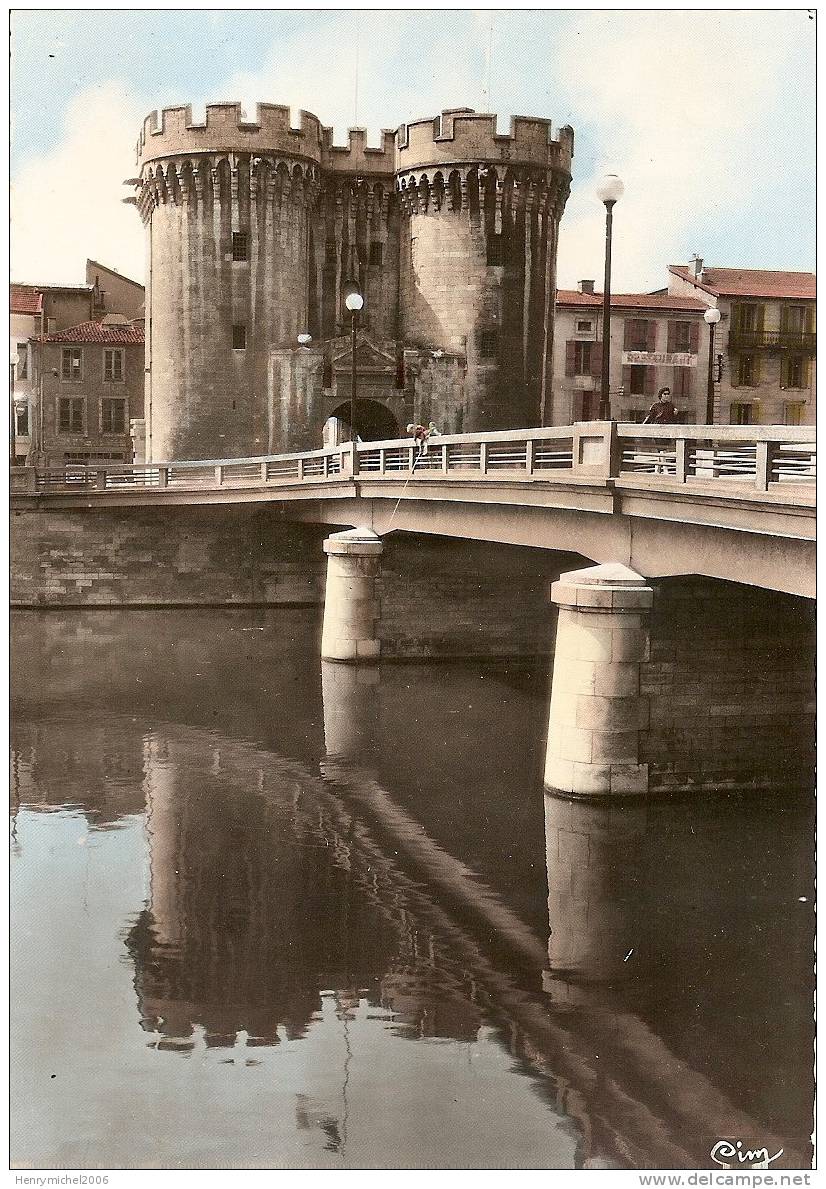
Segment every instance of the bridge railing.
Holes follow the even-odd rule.
[[[678,425],[664,426],[586,422],[573,425],[493,433],[433,436],[424,450],[408,438],[357,444],[347,443],[327,449],[262,457],[139,464],[69,464],[61,468],[17,467],[11,469],[10,487],[12,495],[103,491],[184,490],[314,485],[355,480],[371,484],[401,479],[450,482],[540,481],[661,487],[714,485],[720,490],[744,496],[750,490],[783,492],[789,485],[813,489],[816,477],[815,427]]]
[[[670,480],[679,483],[734,483],[764,491],[781,484],[815,485],[816,479],[816,444],[814,427],[758,426],[648,426],[622,424],[616,427],[619,449],[617,479],[644,477],[646,483]]]

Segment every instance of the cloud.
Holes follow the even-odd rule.
[[[137,211],[121,202],[131,191],[123,185],[124,179],[135,175],[135,145],[144,111],[120,84],[108,82],[78,94],[67,110],[64,135],[54,151],[25,163],[12,184],[10,210],[12,224],[11,247],[11,276],[18,281],[84,283],[86,257],[92,257],[140,281],[144,270],[144,233]]]
[[[557,62],[560,80],[582,122],[596,130],[593,154],[584,163],[575,158],[575,181],[560,233],[559,279],[566,287],[583,276],[601,278],[604,246],[604,210],[593,195],[596,177],[609,170],[622,175],[627,191],[615,210],[614,279],[621,289],[650,288],[665,283],[665,266],[697,252],[711,260],[701,239],[747,218],[762,180],[783,170],[782,156],[799,137],[803,156],[813,113],[803,110],[790,122],[781,88],[790,84],[789,61],[801,48],[801,35],[812,37],[802,14],[759,12],[641,12],[587,13],[576,19]],[[770,218],[792,220],[793,212],[774,209]],[[737,265],[743,261],[718,258],[718,265]]]

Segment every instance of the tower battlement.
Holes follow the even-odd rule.
[[[400,126],[396,135],[396,171],[401,172],[422,167],[475,162],[508,163],[546,168],[551,167],[569,172],[573,150],[573,131],[567,127],[559,129],[557,139],[552,138],[552,121],[536,117],[512,116],[508,134],[497,132],[497,115],[462,109],[447,109],[434,118],[417,120]]]
[[[204,122],[193,121],[191,105],[171,107],[150,113],[144,121],[137,147],[138,166],[159,158],[205,152],[244,152],[285,154],[319,163],[321,159],[322,129],[320,121],[312,113],[301,110],[299,128],[290,127],[290,107],[264,103],[256,104],[256,119],[244,119],[240,102],[207,104]]]
[[[349,128],[348,133],[348,144],[344,146],[333,145],[333,129],[325,126],[322,130],[322,167],[333,172],[342,172],[372,175],[385,175],[389,178],[394,172],[396,134],[394,130],[383,129],[381,133],[381,145],[377,147],[366,146],[367,134],[365,128]]]

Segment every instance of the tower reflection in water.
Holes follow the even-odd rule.
[[[741,802],[606,806],[546,800],[543,855],[541,773],[528,754],[543,694],[503,672],[457,667],[431,675],[421,669],[306,664],[306,674],[294,658],[267,681],[270,713],[217,720],[199,683],[186,687],[188,667],[210,674],[206,639],[169,683],[182,687],[176,721],[159,723],[144,684],[121,690],[121,714],[94,733],[110,674],[101,668],[79,670],[78,720],[64,726],[45,713],[39,687],[18,733],[21,804],[77,804],[102,823],[145,815],[149,878],[146,907],[129,928],[127,941],[145,1040],[155,1049],[176,1050],[161,1061],[139,1045],[161,1081],[195,1049],[214,1049],[211,1065],[255,1063],[267,1055],[256,1046],[280,1046],[279,1069],[288,1065],[285,1041],[307,1036],[293,1051],[310,1071],[314,1036],[332,1034],[336,1056],[314,1083],[308,1075],[290,1100],[297,1128],[321,1129],[331,1149],[342,1144],[352,1117],[347,1104],[380,1066],[396,1097],[393,1119],[401,1125],[400,1086],[416,1083],[397,1047],[376,1048],[375,1035],[451,1039],[483,1049],[486,1034],[547,1106],[543,1121],[576,1133],[577,1163],[606,1161],[633,1167],[702,1167],[718,1134],[779,1135],[803,1152],[810,1106],[809,912],[794,913],[810,889],[809,814],[784,796]],[[261,658],[220,671],[231,703],[236,683],[251,690]],[[322,693],[324,735],[307,736],[308,707],[319,709]],[[547,863],[550,936],[543,926],[543,856]],[[462,713],[445,721],[446,692]],[[423,1066],[419,1086],[432,1087],[434,1068]],[[401,1045],[405,1053],[423,1053],[428,1045]]]
[[[127,943],[134,962],[142,1028],[155,1035],[157,1047],[190,1051],[201,1034],[207,1047],[272,1045],[301,1036],[321,1008],[322,993],[334,991],[340,1019],[352,1013],[364,997],[419,1033],[471,1040],[478,1032],[481,1015],[456,978],[438,971],[433,940],[409,919],[402,898],[390,893],[378,871],[369,869],[354,843],[352,813],[333,799],[328,807],[304,789],[299,775],[243,744],[214,743],[207,781],[204,777],[204,735],[178,728],[171,737],[158,731],[146,738],[144,756],[150,874],[149,904],[129,933]]]

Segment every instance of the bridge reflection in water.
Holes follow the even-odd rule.
[[[251,1165],[351,1166],[582,1167],[705,1167],[716,1138],[732,1134],[786,1148],[785,1167],[806,1166],[810,1125],[809,912],[809,806],[777,797],[609,808],[544,798],[546,885],[541,844],[544,674],[506,666],[322,666],[312,659],[317,625],[306,613],[167,613],[85,614],[19,617],[14,738],[17,865],[24,875],[44,846],[79,850],[68,826],[84,816],[91,830],[86,862],[120,833],[146,849],[145,904],[135,903],[104,942],[107,962],[131,973],[132,995],[88,985],[66,938],[61,980],[27,982],[42,1020],[61,1005],[70,1018],[94,1015],[117,1036],[96,1058],[111,1103],[95,1125],[61,1099],[61,1122],[39,1081],[25,1089],[39,1142],[72,1147],[60,1127],[84,1133],[86,1164],[145,1164],[232,1159],[241,1135]],[[81,923],[90,887],[72,903],[70,878],[57,890],[21,876],[27,892],[19,907],[27,937],[54,895]],[[75,1044],[47,1032],[18,1038],[16,1058],[40,1068],[72,1065]],[[238,1077],[264,1062],[270,1081],[245,1092]],[[445,724],[451,702],[465,706],[460,733]],[[124,647],[144,626],[143,645],[125,668]],[[106,878],[117,881],[124,855],[112,851]],[[33,1140],[19,1132],[17,1156],[31,1158]],[[128,1120],[116,1147],[105,1123]],[[15,951],[18,986],[31,959]],[[173,1115],[162,1120],[146,1084]],[[249,631],[256,648],[238,648]]]

